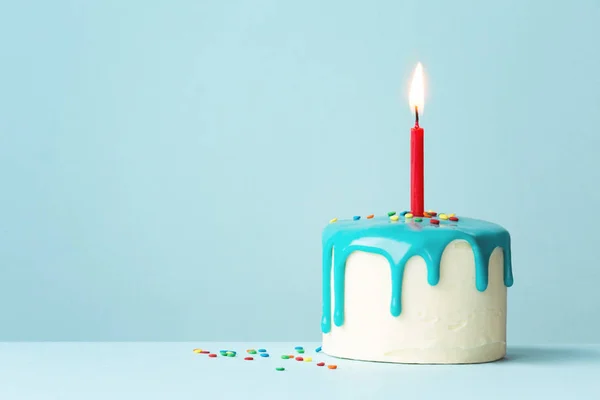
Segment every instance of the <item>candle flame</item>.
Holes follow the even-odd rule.
[[[409,97],[409,102],[411,111],[415,114],[415,108],[419,109],[418,110],[419,114],[422,114],[424,107],[424,82],[423,67],[421,63],[419,62],[416,67],[413,76],[410,88]]]

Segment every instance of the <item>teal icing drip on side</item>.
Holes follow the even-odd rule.
[[[390,307],[391,314],[396,317],[402,313],[401,297],[402,283],[406,263],[412,256],[421,256],[426,262],[428,283],[433,286],[439,282],[441,257],[447,245],[454,240],[466,240],[471,246],[474,253],[476,284],[477,291],[485,291],[488,284],[488,274],[489,260],[492,253],[498,247],[504,251],[504,283],[509,288],[513,283],[509,233],[500,226],[489,222],[461,217],[457,222],[441,221],[439,226],[430,224],[429,219],[425,218],[419,223],[409,220],[390,221],[387,217],[357,220],[343,220],[329,225],[324,229],[322,238],[323,248],[323,282],[322,289],[323,301],[322,332],[327,333],[331,331],[331,277],[332,271],[335,300],[335,308],[333,312],[333,321],[337,327],[344,324],[344,312],[345,298],[344,293],[346,260],[355,250],[382,255],[390,263],[392,288]]]

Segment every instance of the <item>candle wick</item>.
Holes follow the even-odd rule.
[[[418,128],[419,126],[419,119],[418,106],[415,106],[415,127]]]

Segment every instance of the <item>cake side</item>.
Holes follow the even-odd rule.
[[[354,220],[329,225],[323,232],[323,348],[326,353],[340,357],[376,361],[415,363],[470,363],[492,361],[503,357],[506,349],[506,287],[512,285],[513,281],[510,259],[510,237],[507,231],[496,224],[463,218],[458,221],[432,223],[426,218],[416,222],[409,218],[401,221],[383,217],[361,224]]]

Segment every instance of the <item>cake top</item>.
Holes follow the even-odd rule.
[[[403,240],[410,236],[421,234],[436,236],[460,235],[461,233],[472,237],[483,237],[499,235],[508,237],[508,233],[502,226],[489,222],[470,218],[458,217],[453,213],[438,213],[431,211],[425,212],[425,217],[415,217],[409,212],[396,213],[395,211],[388,212],[385,216],[376,216],[372,214],[365,217],[355,216],[351,219],[338,220],[337,218],[332,219],[323,232],[323,240],[324,244],[337,235],[351,235],[356,234],[362,237],[382,237]]]

